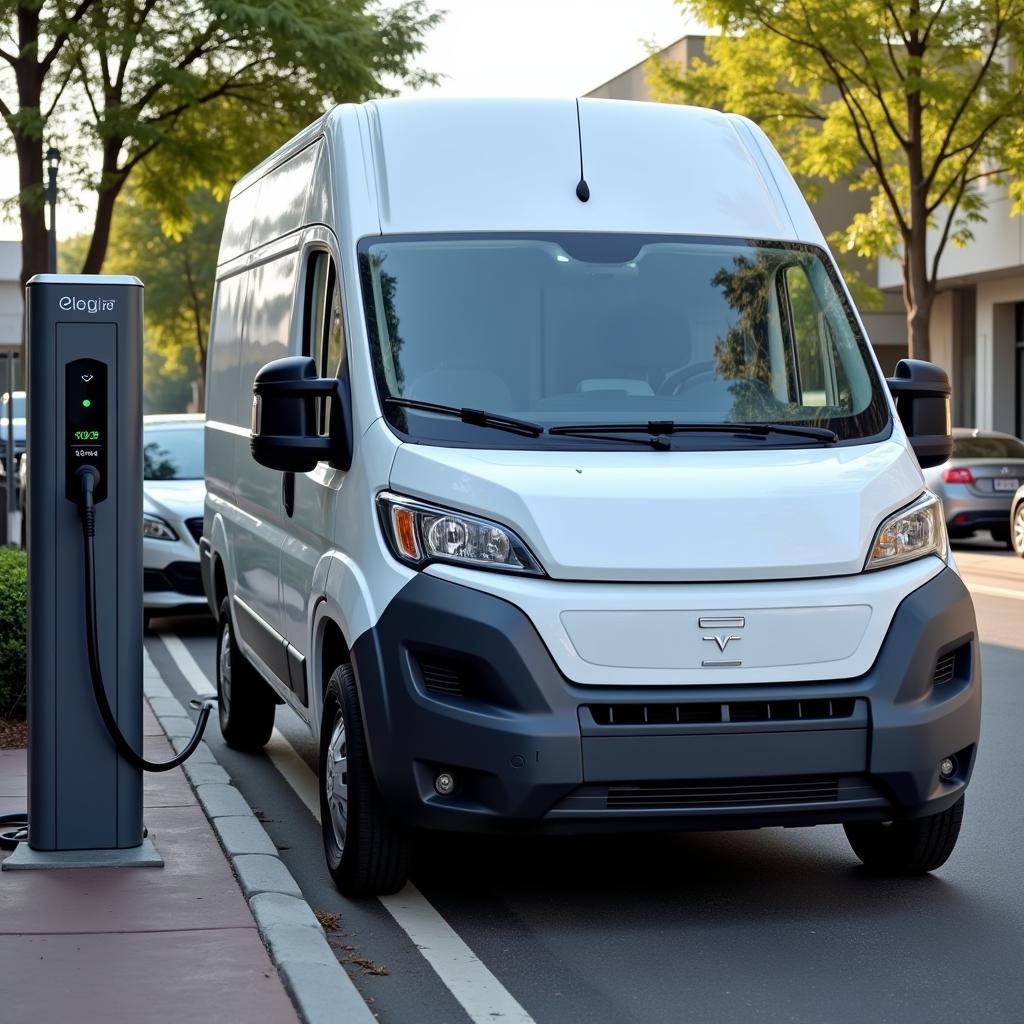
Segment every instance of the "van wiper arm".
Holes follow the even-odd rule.
[[[767,437],[772,434],[782,434],[809,438],[830,444],[838,442],[838,434],[827,428],[779,423],[756,423],[734,422],[698,423],[667,421],[650,421],[646,423],[607,424],[588,424],[557,426],[549,428],[548,434],[573,436],[624,433],[645,433],[655,437],[679,433],[727,433]]]
[[[390,405],[459,418],[462,422],[472,425],[499,429],[525,436],[540,437],[544,432],[543,426],[532,422],[477,409],[444,405],[398,397],[386,397],[383,402]]]

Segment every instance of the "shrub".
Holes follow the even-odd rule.
[[[27,596],[28,586],[27,557],[24,551],[11,548],[0,548],[0,718],[24,718],[26,708],[27,648]]]

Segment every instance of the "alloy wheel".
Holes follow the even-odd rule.
[[[222,720],[226,719],[230,711],[231,693],[231,646],[230,627],[225,625],[220,634],[219,655],[219,681],[220,685],[219,704]]]
[[[335,841],[339,850],[344,849],[348,815],[348,762],[346,737],[344,719],[339,708],[328,746],[324,782],[331,825]]]
[[[1024,502],[1017,509],[1014,517],[1013,530],[1013,538],[1015,549],[1019,554],[1024,555]]]

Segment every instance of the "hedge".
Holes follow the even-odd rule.
[[[24,718],[26,707],[27,603],[27,557],[24,551],[11,548],[0,548],[0,718]]]

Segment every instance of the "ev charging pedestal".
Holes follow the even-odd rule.
[[[141,391],[143,286],[134,276],[45,275],[34,276],[27,284],[28,415],[29,663],[29,835],[3,863],[3,869],[116,866],[160,866],[163,860],[144,834],[142,819],[142,771],[119,755],[95,704],[87,653],[83,540],[78,510],[76,469],[89,463],[100,470],[95,498],[96,606],[99,653],[108,699],[121,731],[134,750],[142,751],[142,404]]]

